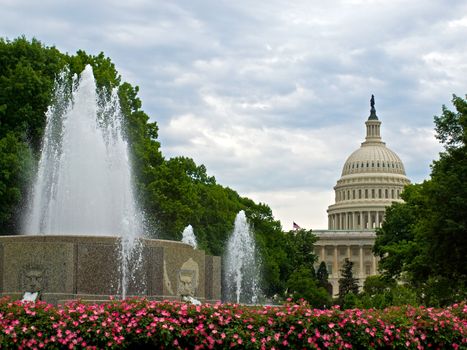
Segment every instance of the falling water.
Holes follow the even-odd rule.
[[[46,114],[46,124],[37,176],[32,192],[31,204],[24,225],[25,233],[35,235],[39,234],[116,235],[120,236],[122,248],[122,276],[121,287],[122,295],[125,296],[128,282],[128,260],[132,253],[136,238],[143,233],[142,216],[138,210],[133,194],[131,170],[127,143],[122,134],[122,116],[116,89],[110,92],[96,88],[92,68],[88,64],[78,79],[76,76],[70,84],[69,72],[63,72],[56,80],[53,101]]]
[[[184,230],[182,234],[182,242],[190,245],[194,248],[196,249],[197,247],[197,242],[196,237],[194,234],[194,233],[193,229],[191,225],[188,225]]]
[[[224,263],[224,297],[226,301],[249,304],[254,304],[258,302],[259,292],[259,267],[253,234],[251,230],[244,212],[240,211],[237,215],[235,221],[234,230],[228,242]]]

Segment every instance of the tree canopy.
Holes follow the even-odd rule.
[[[442,305],[464,299],[467,294],[467,265],[465,261],[467,253],[467,101],[454,95],[452,101],[456,111],[449,110],[446,106],[442,106],[442,114],[435,117],[436,136],[444,146],[445,150],[440,155],[439,159],[434,161],[432,165],[431,178],[420,184],[407,186],[402,195],[405,203],[395,204],[386,211],[386,218],[381,229],[377,231],[377,237],[374,250],[381,258],[380,265],[383,275],[389,278],[400,278],[417,288],[420,297],[424,303]]]

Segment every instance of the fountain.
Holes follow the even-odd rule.
[[[190,225],[188,225],[184,230],[182,233],[182,242],[188,244],[194,248],[195,249],[197,249],[197,242],[196,237],[194,234],[193,227]]]
[[[260,270],[255,245],[255,241],[244,211],[240,211],[237,215],[235,221],[234,230],[228,242],[224,262],[224,282],[223,287],[224,300],[237,303],[254,304],[258,303]]]
[[[117,294],[123,298],[129,295],[143,295],[151,297],[178,298],[189,296],[202,300],[216,300],[220,298],[220,257],[208,256],[184,243],[144,238],[144,219],[134,199],[129,152],[122,128],[123,117],[121,112],[117,90],[109,91],[97,88],[91,66],[87,66],[79,77],[69,78],[69,72],[64,72],[58,76],[54,91],[53,102],[46,114],[47,121],[37,175],[31,194],[30,205],[24,223],[25,236],[0,236],[0,293],[14,296],[26,292],[41,292],[43,299],[53,302],[80,297],[84,299],[105,299]]]

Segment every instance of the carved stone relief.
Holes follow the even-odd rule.
[[[23,267],[20,271],[20,290],[27,292],[39,292],[45,290],[47,287],[47,274],[45,269],[39,266],[28,265]]]
[[[178,276],[178,282],[177,295],[182,297],[189,296],[195,296],[199,281],[199,267],[197,263],[191,258],[182,265],[179,271]]]
[[[168,276],[166,265],[165,259],[163,262],[163,278],[164,284],[166,288],[169,293],[169,294],[174,295],[171,282]]]

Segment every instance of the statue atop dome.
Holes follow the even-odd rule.
[[[375,99],[373,94],[371,95],[370,104],[371,108],[370,113],[369,120],[378,120],[378,118],[376,114],[375,105]]]

